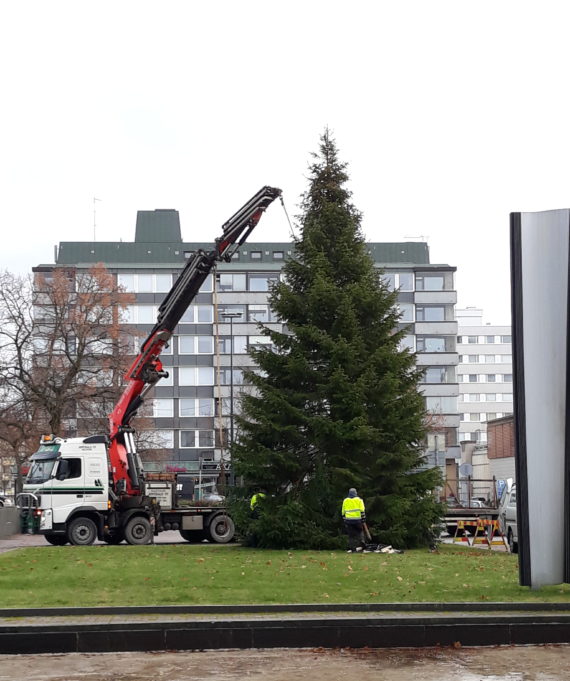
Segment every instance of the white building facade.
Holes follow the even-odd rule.
[[[457,376],[459,388],[459,411],[460,415],[459,440],[485,444],[487,440],[487,421],[511,415],[513,410],[512,342],[510,325],[492,325],[483,322],[483,310],[476,308],[456,309],[458,328],[457,350],[459,363],[457,370]]]

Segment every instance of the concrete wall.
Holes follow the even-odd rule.
[[[10,536],[21,532],[20,525],[20,513],[18,508],[12,507],[0,507],[0,539],[6,538]]]

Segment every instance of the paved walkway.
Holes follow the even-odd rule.
[[[42,535],[24,534],[17,534],[8,538],[0,539],[0,553],[16,549],[35,547],[46,547],[50,545]],[[159,534],[155,539],[155,543],[160,544],[183,544],[187,543],[181,537],[179,531],[167,531]],[[101,545],[107,545],[103,542],[96,541],[95,543]]]

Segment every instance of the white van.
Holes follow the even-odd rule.
[[[518,538],[517,519],[516,496],[516,483],[513,483],[512,480],[508,480],[499,504],[498,517],[501,530],[506,537],[508,542],[509,548],[512,553],[518,553]]]

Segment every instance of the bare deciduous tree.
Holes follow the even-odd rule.
[[[99,264],[84,272],[60,269],[36,273],[34,279],[5,272],[0,274],[0,443],[11,456],[15,456],[19,468],[23,459],[34,449],[29,444],[43,431],[65,436],[108,431],[107,417],[122,389],[124,375],[135,349],[134,333],[128,332],[122,322],[125,309],[134,299],[133,295],[123,291],[103,265]]]

